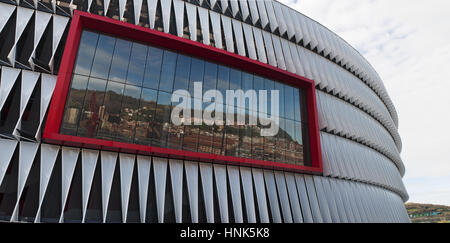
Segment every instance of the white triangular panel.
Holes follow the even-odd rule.
[[[192,223],[198,223],[198,164],[197,162],[185,161],[185,167],[187,186],[189,201],[191,215],[191,219]]]
[[[30,65],[33,66],[34,64],[32,58],[35,57],[35,52],[40,40],[49,22],[52,15],[52,14],[41,11],[36,11],[35,16],[35,22],[34,41],[33,51],[32,53],[29,60]]]
[[[212,165],[209,163],[199,163],[202,185],[204,201],[206,216],[207,223],[214,223],[214,213],[213,192],[213,186],[212,169]]]
[[[245,167],[240,167],[241,178],[244,197],[247,215],[248,223],[256,223],[256,218],[253,189],[251,168]]]
[[[167,159],[155,157],[153,157],[153,164],[155,181],[156,201],[157,208],[158,222],[163,224],[164,220],[164,214],[165,194],[166,186],[167,164]]]
[[[156,16],[156,12],[158,0],[147,0],[148,13],[149,17],[149,24],[151,29],[154,29]]]
[[[170,20],[171,10],[172,0],[162,0],[161,2],[160,0],[161,6],[163,22],[164,33],[169,33],[170,25]]]
[[[135,155],[121,153],[120,156],[120,172],[121,190],[122,212],[122,218],[123,222],[126,222],[128,209],[129,200],[131,188],[132,179],[135,159]]]
[[[175,213],[175,217],[176,223],[182,223],[182,208],[183,176],[183,161],[170,159],[169,162],[170,171],[172,187],[173,199]]]
[[[135,23],[136,25],[139,24],[139,20],[141,15],[142,4],[143,0],[133,0],[134,7]]]
[[[103,218],[103,222],[106,222],[107,212],[109,201],[110,195],[113,179],[118,154],[115,152],[101,151],[101,160],[102,192],[102,202]]]
[[[175,14],[176,22],[177,36],[182,37],[183,37],[184,19],[184,2],[181,0],[173,0]]]
[[[17,7],[16,27],[15,32],[15,37],[14,44],[9,54],[8,55],[8,60],[10,61],[11,65],[15,65],[16,46],[19,39],[28,23],[32,16],[34,12],[33,10],[26,8],[21,7]]]
[[[57,48],[59,44],[67,24],[70,18],[57,15],[53,15],[53,30],[52,49],[52,56],[49,63],[50,69],[53,73],[54,61],[54,56]]]
[[[13,155],[18,142],[17,140],[4,139],[0,139],[0,146],[2,150],[0,154],[0,184],[1,186],[4,177],[9,165]]]
[[[88,5],[87,12],[90,12],[90,8],[92,4],[92,1],[94,0],[88,0]]]
[[[228,0],[220,0],[221,3],[222,13],[225,13],[228,7]]]
[[[149,181],[150,175],[151,161],[151,157],[138,155],[137,158],[138,177],[139,193],[140,216],[141,222],[144,223],[146,218],[147,199],[148,193]]]
[[[228,177],[230,185],[231,196],[233,207],[234,217],[235,223],[243,223],[243,213],[242,206],[240,182],[239,173],[239,167],[233,166],[227,166]]]
[[[17,200],[11,219],[12,223],[18,220],[17,219],[19,208],[20,199],[24,188],[34,160],[40,143],[36,143],[21,141],[19,146],[19,158],[18,183],[17,196]]]
[[[119,16],[121,21],[123,21],[123,17],[125,10],[125,8],[127,0],[119,0]]]
[[[39,198],[39,204],[36,217],[34,222],[40,222],[40,216],[41,208],[50,178],[52,174],[53,170],[58,154],[60,147],[55,145],[45,144],[41,144],[41,162],[40,175]]]
[[[200,21],[201,32],[202,34],[203,44],[210,45],[209,24],[209,19],[208,10],[207,10],[203,8],[198,8],[198,12]]]
[[[197,10],[196,6],[188,3],[185,4],[187,14],[188,22],[190,35],[190,39],[194,41],[198,40],[197,39]]]
[[[267,199],[265,189],[264,179],[263,172],[261,169],[252,168],[253,180],[255,188],[257,199],[259,214],[261,223],[270,223],[268,210],[267,203]]]
[[[19,118],[15,128],[12,134],[18,136],[19,132],[15,129],[20,129],[21,127],[21,122],[23,114],[30,98],[38,80],[40,75],[40,73],[23,70],[22,73],[21,92],[20,105],[20,109]]]
[[[69,192],[70,187],[78,158],[79,153],[81,149],[69,147],[62,147],[62,179],[61,192],[62,190],[61,197],[61,204],[62,202],[61,208],[63,209],[61,214],[60,221],[58,222],[63,222],[64,210]]]
[[[0,33],[13,13],[16,7],[16,6],[9,4],[4,3],[0,3]]]
[[[89,199],[90,193],[96,166],[98,158],[99,151],[95,150],[83,149],[82,152],[82,216],[82,222],[85,222],[85,218]]]
[[[218,201],[220,214],[221,222],[219,223],[229,223],[228,207],[227,186],[227,178],[226,165],[214,164],[214,173],[215,177]]]
[[[51,99],[56,83],[57,77],[58,76],[46,74],[42,74],[41,79],[41,90],[40,111],[40,122],[36,135],[36,139],[40,138],[42,123]]]
[[[2,109],[12,88],[14,85],[20,72],[20,69],[17,69],[3,66],[1,70],[0,92],[0,110]]]
[[[109,8],[110,2],[110,0],[104,0],[104,14],[106,17]]]

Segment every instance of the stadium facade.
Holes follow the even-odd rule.
[[[398,130],[397,113],[378,74],[360,54],[340,37],[310,18],[276,1],[232,0],[71,0],[52,1],[0,0],[0,221],[23,222],[148,222],[267,223],[410,222],[404,204],[409,198],[402,181],[405,170],[400,154],[402,145]],[[215,124],[211,126],[193,121],[193,125],[171,123],[171,113],[178,104],[170,96],[177,90],[185,90],[191,95],[196,81],[206,90],[277,90],[279,94],[279,133],[275,136],[261,136],[266,124]],[[247,105],[214,103],[216,110],[220,107],[234,115],[250,120],[264,105],[255,101]],[[191,113],[206,111],[208,105],[193,102]],[[267,116],[274,115],[273,108],[265,110]],[[191,119],[183,113],[184,120]]]

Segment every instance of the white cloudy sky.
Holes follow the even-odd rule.
[[[399,130],[403,143],[402,157],[407,170],[404,181],[410,196],[410,202],[432,203],[450,205],[450,133],[448,129],[450,121],[450,1],[445,0],[327,0],[279,0],[318,21],[345,39],[367,58],[381,76],[399,114]]]

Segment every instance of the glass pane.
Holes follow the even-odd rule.
[[[240,126],[240,157],[247,158],[252,158],[252,126],[248,125],[242,125],[244,126]],[[245,116],[248,117],[250,111],[246,110],[245,111]]]
[[[255,125],[250,127],[252,127],[252,158],[258,160],[263,160],[264,158],[264,137],[261,136],[261,126],[258,125],[258,126]]]
[[[154,134],[153,120],[154,120],[155,113],[157,101],[157,91],[150,89],[143,88],[141,97],[140,101],[140,105],[138,113],[138,117],[137,121],[136,130],[135,143],[149,145],[151,144],[151,140]]]
[[[238,157],[239,155],[239,142],[240,144],[239,137],[239,127],[234,121],[233,125],[227,125],[226,130],[226,138],[225,151],[225,155]],[[234,113],[235,121],[237,112],[233,105],[234,110],[233,115]],[[227,110],[231,112],[231,107]],[[232,106],[227,106],[230,107]]]
[[[205,74],[203,84],[203,89],[206,93],[207,90],[216,89],[217,77],[217,64],[212,63],[208,62],[205,62]]]
[[[212,147],[211,149],[213,138],[213,131],[212,126],[209,126],[204,123],[199,127],[198,148],[198,152],[207,153],[211,153],[212,151]],[[210,103],[203,103],[203,111]]]
[[[108,74],[110,70],[111,62],[112,57],[116,40],[116,39],[110,36],[104,35],[100,35],[99,38],[98,45],[96,50],[94,59],[90,76],[104,79],[108,79]]]
[[[300,90],[300,100],[301,120],[303,123],[307,123],[308,119],[307,118],[307,107],[306,96],[306,92],[304,90]]]
[[[309,140],[310,142],[309,135],[308,124],[304,123],[302,123],[302,129],[303,135],[302,133],[303,143],[303,147],[304,161],[304,165],[309,166],[311,166],[311,162],[310,145]]]
[[[303,165],[304,159],[303,141],[302,132],[302,124],[299,122],[295,122],[295,150],[294,148],[295,156],[296,160],[295,161],[297,165]]]
[[[71,87],[66,103],[64,114],[63,122],[61,130],[61,133],[68,135],[76,135],[78,124],[80,117],[84,99],[85,98],[86,90],[88,82],[88,77],[78,75],[74,75],[72,81]]]
[[[300,99],[300,95],[299,90],[300,89],[296,88],[294,90],[294,117],[295,121],[301,121],[301,116]]]
[[[168,148],[177,149],[182,149],[184,132],[184,125],[176,125],[171,122],[169,124],[168,146]],[[189,102],[188,97],[184,97],[179,100],[179,102],[172,102],[172,107],[174,107],[187,100]],[[180,117],[184,117],[184,113],[180,113]]]
[[[172,92],[175,73],[175,70],[177,58],[177,54],[173,52],[169,51],[165,50],[167,51],[164,51],[163,62],[161,70],[161,76],[159,90],[165,91],[168,92]]]
[[[118,140],[125,142],[133,142],[134,138],[137,116],[139,109],[139,101],[141,94],[141,88],[133,85],[126,85],[123,97],[122,106],[120,116],[120,124],[118,132]]]
[[[229,84],[230,86],[230,90],[234,90],[243,89],[241,88],[242,72],[240,71],[235,69],[231,69],[230,72],[230,80]]]
[[[212,147],[212,153],[217,154],[224,155],[225,151],[226,150],[222,149],[225,138],[225,126],[223,125],[218,125],[214,124],[213,129],[214,137]],[[224,112],[226,108],[224,104],[219,103],[215,105],[217,107],[221,106],[222,108],[222,121],[224,125],[225,123],[225,117]],[[217,110],[221,108],[216,108],[216,112],[215,112],[213,117],[220,113]]]
[[[271,111],[271,98],[272,90],[274,90],[274,81],[273,81],[269,79],[265,79],[264,82],[264,89],[267,90],[267,114],[272,114]]]
[[[132,43],[128,41],[120,39],[117,39],[114,52],[109,79],[111,80],[120,82],[125,83],[127,72],[130,56]]]
[[[168,132],[169,128],[171,108],[171,94],[165,92],[159,91],[158,96],[157,107],[155,112],[154,127],[154,134],[153,138],[152,145],[160,147],[166,147],[167,137]]]
[[[295,144],[296,146],[295,140],[296,136],[295,135],[295,125],[294,121],[290,120],[286,120],[286,132],[287,132],[285,137],[286,147],[286,162],[288,163],[295,164],[295,154],[292,153],[295,151]]]
[[[100,120],[99,129],[97,133],[97,138],[112,140],[116,137],[120,123],[120,109],[122,101],[122,97],[124,89],[124,84],[115,82],[109,81],[107,85],[106,91],[105,98],[100,114]]]
[[[284,85],[284,91],[285,115],[287,119],[294,120],[294,91],[293,87],[286,85]]]
[[[88,31],[83,31],[78,49],[78,54],[74,70],[74,73],[84,75],[89,75],[90,73],[91,67],[93,60],[94,55],[97,44],[99,34]]]
[[[274,89],[279,91],[279,117],[285,118],[284,99],[284,85],[278,82],[275,82],[275,86]]]
[[[131,84],[140,86],[142,85],[144,72],[147,53],[147,46],[141,44],[135,43],[133,43],[132,48],[129,66],[128,68],[127,79],[127,84]]]
[[[217,89],[221,92],[225,100],[226,90],[230,89],[229,88],[230,68],[220,65],[218,67],[218,74]]]
[[[106,81],[101,79],[94,78],[90,78],[88,84],[88,89],[85,98],[80,122],[77,134],[78,136],[87,137],[95,137],[97,128],[99,123],[99,117],[101,109],[101,104],[103,104],[104,97],[106,86]]]
[[[278,162],[285,162],[285,158],[286,142],[285,143],[286,131],[285,120],[281,118],[280,119],[280,127],[278,135],[276,137],[275,157],[275,161]]]
[[[192,98],[194,94],[194,82],[203,82],[204,76],[204,68],[205,62],[199,59],[193,58],[192,57],[190,76],[189,91],[191,95]]]
[[[155,89],[158,89],[160,76],[161,72],[161,68],[163,57],[163,50],[156,48],[152,47],[148,47],[147,61],[146,64],[144,79],[144,84],[143,82],[144,87]]]
[[[189,86],[189,78],[191,62],[191,58],[187,56],[183,55],[178,55],[176,70],[175,81],[174,86],[174,90],[182,89],[184,90],[188,90]]]

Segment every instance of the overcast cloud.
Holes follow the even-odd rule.
[[[403,143],[402,158],[406,167],[405,183],[412,202],[443,204],[450,205],[450,135],[447,128],[450,124],[450,18],[450,1],[446,0],[340,0],[279,0],[318,21],[345,39],[367,58],[381,76],[399,115],[399,130]]]

